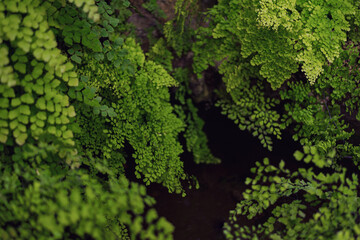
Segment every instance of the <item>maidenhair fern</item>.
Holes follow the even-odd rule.
[[[208,12],[213,22],[212,30],[208,36],[219,40],[220,48],[227,48],[240,53],[242,58],[248,58],[251,65],[260,67],[259,73],[270,83],[273,89],[279,88],[293,73],[297,72],[300,64],[310,83],[314,83],[322,72],[324,65],[328,62],[333,62],[339,55],[342,45],[346,39],[346,33],[349,29],[350,24],[347,18],[353,16],[355,8],[352,2],[346,0],[340,1],[319,1],[309,3],[305,1],[270,1],[264,0],[254,1],[222,0]],[[204,61],[200,59],[196,61]]]
[[[185,194],[182,184],[183,180],[193,181],[198,188],[196,177],[186,175],[180,155],[185,149],[193,155],[195,163],[220,163],[219,159],[212,155],[203,129],[205,124],[191,98],[190,80],[196,77],[207,85],[203,73],[210,66],[222,76],[222,85],[217,90],[217,106],[243,130],[249,131],[270,151],[273,147],[273,138],[281,139],[281,132],[288,128],[296,141],[303,145],[303,152],[296,151],[293,157],[309,167],[289,171],[282,160],[277,167],[266,158],[250,171],[255,175],[245,181],[249,185],[223,229],[226,239],[354,239],[360,235],[358,189],[360,149],[355,140],[360,119],[359,40],[359,1],[351,0],[284,1],[260,0],[221,0],[201,18],[197,0],[178,0],[175,4],[175,18],[158,27],[161,38],[150,41],[149,52],[145,53],[135,39],[129,17],[134,11],[128,0],[50,0],[3,0],[0,6],[0,239],[173,239],[174,226],[154,210],[155,199],[147,195],[145,186],[130,181],[125,177],[133,174],[147,185],[159,183],[170,192]],[[155,0],[148,0],[141,6],[159,17],[165,17]],[[351,174],[344,165],[344,159],[350,159]]]
[[[359,111],[359,82],[357,74],[358,70],[355,59],[358,54],[358,50],[349,46],[348,49],[342,51],[340,56],[333,64],[326,67],[324,73],[320,75],[318,80],[313,86],[308,83],[297,82],[288,82],[289,89],[280,93],[282,100],[289,101],[284,107],[289,120],[297,123],[295,130],[296,132],[293,137],[295,140],[299,140],[302,145],[315,145],[320,151],[325,153],[336,147],[339,152],[352,150],[353,154],[359,151],[359,147],[350,143],[349,140],[354,134],[354,130],[349,130],[349,125],[344,121],[352,117],[355,118]],[[359,154],[355,154],[358,160]]]
[[[2,213],[0,219],[0,235],[2,239],[40,239],[44,238],[59,239],[73,239],[74,237],[84,239],[90,238],[95,239],[125,239],[129,237],[133,239],[137,237],[141,239],[156,239],[160,238],[169,239],[174,227],[164,219],[158,217],[155,210],[150,208],[154,203],[154,199],[146,195],[145,187],[129,182],[124,176],[117,178],[104,166],[97,164],[97,170],[103,174],[107,174],[110,179],[107,183],[102,183],[82,170],[65,172],[61,172],[54,176],[54,171],[58,171],[60,167],[34,164],[34,162],[39,161],[38,153],[34,152],[33,157],[23,153],[22,159],[28,159],[10,167],[11,160],[1,155],[2,161],[0,167],[2,174],[0,182],[3,197],[0,201],[0,209]],[[50,154],[43,161],[48,161],[54,148],[48,148]]]
[[[185,130],[183,134],[186,141],[186,149],[193,154],[194,160],[197,163],[219,163],[221,160],[212,155],[207,143],[208,141],[206,135],[203,130],[204,125],[204,121],[198,116],[197,109],[190,97],[191,95],[191,90],[189,85],[189,81],[191,77],[191,72],[186,68],[173,68],[172,61],[174,57],[171,52],[167,49],[166,42],[161,38],[155,43],[147,54],[148,58],[163,66],[174,78],[178,83],[175,96],[177,103],[174,107],[174,111],[185,124]]]
[[[186,127],[184,135],[186,141],[186,145],[187,151],[191,152],[193,155],[195,163],[208,163],[212,164],[216,163],[220,163],[220,159],[213,156],[208,146],[208,140],[206,135],[203,130],[204,125],[204,121],[198,116],[197,109],[194,104],[192,100],[187,96],[191,95],[191,91],[189,87],[189,71],[183,68],[177,68],[174,72],[174,77],[179,81],[180,85],[176,92],[175,97],[179,104],[175,106],[175,110],[181,119],[186,123]]]
[[[128,40],[124,46],[121,37],[113,33],[119,22],[112,7],[104,1],[6,1],[0,3],[0,71],[1,75],[0,96],[0,147],[1,151],[0,176],[0,239],[71,239],[75,238],[110,239],[172,239],[173,226],[152,209],[155,200],[146,195],[145,187],[128,181],[124,175],[125,154],[123,150],[116,151],[116,137],[123,137],[125,133],[115,134],[111,131],[123,131],[110,127],[120,122],[130,135],[127,139],[137,151],[148,149],[143,159],[156,161],[151,155],[156,151],[156,157],[161,154],[165,160],[173,159],[170,166],[165,162],[160,166],[155,164],[154,169],[166,169],[161,171],[149,171],[148,181],[162,182],[171,189],[181,189],[179,179],[183,177],[182,164],[177,155],[182,151],[175,134],[182,129],[182,122],[173,114],[166,86],[175,85],[175,80],[169,76],[163,68],[150,61],[145,61],[145,56],[133,40]],[[124,93],[135,92],[127,95],[127,106],[117,105],[125,100],[118,92],[114,92],[114,99],[110,98],[109,91],[112,83],[119,83],[112,77],[117,74],[124,79],[124,86],[133,88],[121,89]],[[146,126],[152,140],[157,137],[162,148],[147,146],[146,138],[139,127],[144,122],[152,122]],[[106,70],[103,75],[95,64],[106,56],[109,66],[102,66]],[[87,64],[74,67],[73,63],[84,64],[84,57],[90,60]],[[92,134],[82,135],[84,128]],[[163,133],[165,137],[159,137],[158,133]],[[110,88],[103,89],[107,83]],[[135,114],[127,118],[128,113]],[[90,78],[99,75],[98,79]],[[138,172],[145,171],[141,167]]]
[[[121,151],[124,146],[124,141],[128,141],[135,151],[133,155],[136,163],[135,174],[138,178],[143,177],[145,183],[157,182],[161,183],[171,191],[181,191],[181,186],[179,180],[185,177],[179,155],[182,151],[181,145],[177,141],[177,136],[184,126],[181,120],[176,117],[169,102],[169,94],[167,87],[176,85],[175,80],[160,66],[149,60],[145,62],[145,57],[140,48],[132,39],[128,38],[124,44],[118,51],[124,50],[128,53],[121,61],[128,61],[128,67],[124,69],[124,65],[117,67],[114,62],[107,62],[103,64],[90,56],[86,58],[86,63],[79,70],[79,74],[87,77],[88,81],[84,84],[88,87],[97,89],[96,96],[101,97],[101,104],[114,110],[115,115],[104,114],[106,118],[102,124],[95,118],[90,118],[86,115],[78,117],[80,121],[91,127],[83,128],[79,136],[80,144],[90,141],[95,143],[99,140],[93,137],[93,128],[100,128],[100,136],[104,136],[104,141],[99,141],[96,145],[101,149],[104,158],[113,158],[117,155],[116,150]],[[85,135],[89,140],[83,139]]]
[[[62,82],[72,87],[78,85],[77,74],[73,70],[73,66],[57,48],[55,37],[46,20],[50,4],[37,1],[30,1],[20,2],[12,1],[1,3],[0,7],[2,11],[0,15],[2,25],[0,38],[2,55],[1,73],[1,95],[2,119],[0,139],[2,143],[10,143],[12,138],[17,145],[24,145],[29,138],[36,139],[43,133],[50,133],[63,138],[66,143],[73,144],[71,131],[67,126],[70,118],[75,116],[74,108],[69,105],[69,98],[57,89]]]
[[[231,91],[231,99],[224,98],[218,101],[216,105],[222,108],[222,114],[226,115],[238,125],[241,130],[247,130],[251,132],[253,136],[258,137],[262,145],[269,150],[272,151],[272,140],[271,136],[275,136],[276,138],[281,139],[281,132],[285,127],[286,125],[280,121],[280,115],[275,110],[271,109],[280,102],[278,100],[264,97],[263,88],[260,84],[251,86],[250,81],[243,81],[235,90]]]
[[[193,69],[198,78],[202,78],[202,74],[210,65],[215,67],[222,76],[224,87],[218,94],[219,98],[217,105],[221,107],[224,113],[244,130],[249,130],[262,141],[263,145],[271,149],[271,134],[280,138],[280,131],[288,127],[293,135],[293,139],[299,141],[304,147],[305,155],[298,151],[294,154],[295,158],[312,165],[292,172],[284,168],[285,163],[281,161],[279,167],[270,165],[268,158],[252,170],[256,175],[246,181],[250,186],[243,194],[244,198],[230,214],[229,222],[224,225],[224,233],[227,239],[354,239],[360,235],[358,220],[358,176],[359,146],[355,144],[354,137],[360,117],[359,111],[358,46],[358,1],[279,1],[261,0],[255,1],[221,0],[208,11],[206,26],[196,30],[195,41],[192,48],[194,55]],[[350,159],[354,166],[353,174],[347,174],[344,165],[344,158]],[[250,219],[245,225],[244,216]],[[268,88],[266,82],[270,83],[272,90]],[[303,73],[299,72],[299,66]]]
[[[176,18],[166,22],[163,28],[166,39],[168,44],[174,49],[176,53],[179,57],[190,50],[191,46],[191,39],[193,35],[194,30],[190,27],[185,27],[186,23],[189,18],[194,12],[197,7],[197,0],[177,0],[175,6],[175,10]]]
[[[152,47],[148,53],[146,54],[149,60],[151,60],[161,65],[170,73],[174,70],[173,69],[172,62],[174,58],[172,54],[167,48],[165,40],[161,37]]]
[[[306,163],[315,165],[321,172],[315,171],[312,167],[302,168],[292,172],[284,167],[286,163],[282,160],[278,166],[271,165],[268,159],[264,159],[263,163],[257,162],[252,171],[256,177],[245,180],[249,187],[243,194],[243,199],[230,214],[229,222],[224,225],[224,233],[227,239],[257,239],[261,238],[274,239],[352,239],[358,235],[360,227],[357,220],[359,216],[358,191],[358,175],[354,173],[350,176],[344,167],[337,167],[325,173],[322,169],[334,167],[333,160],[336,154],[335,149],[325,156],[318,153],[316,147],[304,147],[304,152],[296,151],[293,157]],[[257,219],[262,216],[266,216],[260,224],[246,225],[239,225],[236,221],[246,215],[248,219]]]

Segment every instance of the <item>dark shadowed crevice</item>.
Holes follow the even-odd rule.
[[[222,225],[228,219],[229,211],[235,208],[236,204],[242,197],[242,192],[246,186],[244,183],[245,179],[250,176],[250,168],[254,167],[256,161],[261,161],[265,157],[269,157],[271,162],[277,164],[282,158],[291,166],[296,167],[296,163],[292,158],[292,154],[299,146],[292,141],[289,135],[284,134],[283,141],[275,141],[273,152],[270,152],[261,146],[260,142],[249,133],[242,131],[230,120],[225,116],[221,115],[219,108],[212,107],[208,111],[201,108],[199,114],[205,121],[205,125],[204,129],[209,139],[209,146],[215,156],[222,159],[222,163],[218,165],[195,164],[190,153],[184,153],[181,157],[184,162],[185,172],[191,175],[195,175],[199,181],[200,189],[196,189],[186,190],[187,196],[183,198],[179,195],[173,194],[169,194],[165,188],[157,184],[151,184],[148,189],[148,193],[157,200],[156,208],[160,215],[164,216],[175,225],[174,240],[211,240],[224,239],[222,232]]]

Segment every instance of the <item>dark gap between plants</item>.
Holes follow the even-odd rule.
[[[177,194],[169,194],[165,188],[158,184],[151,184],[148,188],[148,193],[156,199],[157,203],[155,207],[160,215],[165,216],[175,227],[174,240],[211,240],[224,239],[222,232],[222,227],[229,215],[229,211],[235,207],[237,202],[242,199],[242,192],[246,186],[244,183],[246,178],[250,176],[250,168],[254,167],[256,161],[262,161],[264,157],[269,157],[271,163],[277,164],[282,158],[290,169],[297,167],[297,162],[293,159],[292,154],[296,149],[300,149],[298,144],[293,141],[290,135],[283,133],[283,141],[274,141],[274,149],[271,153],[261,146],[260,142],[249,133],[245,131],[241,131],[234,123],[225,116],[221,115],[219,108],[212,107],[208,110],[204,110],[200,107],[199,115],[205,120],[205,125],[204,129],[209,139],[209,146],[215,156],[221,158],[222,163],[218,165],[195,164],[190,153],[186,152],[181,156],[184,163],[185,171],[190,175],[196,176],[200,185],[200,189],[186,189],[187,197],[182,197]]]

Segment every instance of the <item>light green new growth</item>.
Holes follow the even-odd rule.
[[[353,4],[347,0],[319,1],[314,2],[302,1],[275,1],[266,0],[256,1],[222,0],[208,12],[213,21],[211,37],[219,40],[220,48],[228,49],[241,54],[242,58],[247,59],[254,66],[260,66],[259,73],[270,83],[273,89],[279,88],[291,75],[297,71],[300,64],[310,83],[314,83],[322,72],[324,65],[328,62],[333,62],[339,55],[342,45],[346,39],[346,31],[350,30],[350,24],[346,18],[352,16],[355,12]]]
[[[302,145],[314,145],[321,153],[327,153],[336,147],[339,153],[350,151],[356,156],[356,161],[359,161],[359,146],[355,146],[348,141],[355,134],[354,130],[349,131],[349,124],[345,123],[343,115],[351,116],[359,112],[359,102],[360,94],[359,89],[358,64],[356,61],[359,51],[350,46],[346,49],[341,51],[340,57],[335,60],[333,64],[325,67],[325,71],[313,86],[308,83],[296,82],[288,82],[288,90],[280,92],[281,100],[290,101],[284,104],[286,113],[284,117],[289,119],[287,121],[297,123],[293,137],[295,140],[299,140]]]

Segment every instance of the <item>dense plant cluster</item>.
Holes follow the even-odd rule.
[[[130,16],[129,1],[112,1],[110,5],[104,1],[7,1],[0,3],[0,36],[1,68],[0,104],[1,110],[0,146],[1,152],[0,233],[1,239],[71,239],[78,238],[89,239],[172,239],[173,226],[164,217],[159,217],[152,207],[156,201],[146,194],[146,187],[129,181],[125,176],[126,165],[135,160],[135,175],[147,184],[154,182],[161,183],[171,192],[184,193],[180,180],[187,178],[179,156],[183,149],[178,140],[179,134],[187,128],[197,132],[187,138],[194,138],[198,133],[202,137],[200,142],[193,140],[188,149],[196,154],[196,159],[204,159],[198,154],[204,151],[198,144],[207,149],[205,154],[212,156],[206,145],[206,137],[201,130],[203,123],[195,124],[179,117],[170,102],[168,87],[179,85],[177,81],[162,66],[146,57],[140,47],[131,36],[131,26],[124,21]],[[125,144],[129,144],[131,149],[125,150]]]
[[[222,49],[232,51],[235,46],[238,50],[237,58],[248,59],[252,66],[259,66],[259,72],[271,85],[273,89],[279,88],[285,80],[289,79],[292,73],[297,72],[300,64],[310,83],[314,83],[323,70],[323,66],[326,61],[333,62],[335,58],[339,56],[342,44],[346,39],[346,33],[349,29],[350,24],[347,18],[351,18],[355,13],[356,1],[318,1],[314,2],[300,1],[281,1],[277,2],[269,1],[247,1],[225,0],[220,2],[209,11],[214,26],[210,33],[213,38],[218,39]],[[197,61],[205,61],[201,59]]]
[[[358,65],[356,59],[359,53],[358,49],[348,45],[342,52],[340,56],[330,65],[324,67],[324,74],[321,74],[317,82],[313,85],[302,82],[287,82],[288,87],[286,91],[280,91],[281,100],[287,101],[284,106],[286,113],[284,117],[290,121],[296,123],[295,129],[294,139],[299,141],[303,145],[312,145],[317,147],[317,149],[323,153],[327,153],[335,148],[339,150],[339,154],[343,151],[349,151],[356,156],[354,160],[359,160],[359,146],[355,146],[348,141],[355,133],[354,129],[350,130],[349,125],[344,119],[344,114],[347,119],[356,118],[359,113],[359,88]]]
[[[359,236],[358,175],[358,163],[360,155],[360,148],[353,140],[359,120],[359,72],[358,22],[356,14],[359,5],[359,1],[247,1],[225,0],[220,2],[208,11],[209,27],[199,27],[192,50],[195,54],[193,68],[198,77],[210,66],[216,66],[223,77],[226,91],[221,91],[217,105],[243,130],[247,130],[260,139],[263,146],[271,150],[272,146],[271,135],[281,138],[281,131],[290,128],[293,134],[293,139],[303,145],[304,153],[297,151],[294,155],[297,160],[302,160],[311,166],[291,171],[284,168],[285,162],[281,161],[279,167],[272,166],[267,158],[252,170],[254,177],[247,179],[248,188],[243,194],[243,199],[230,214],[230,219],[224,226],[224,233],[227,239],[355,239]],[[350,161],[355,170],[350,172],[344,165],[345,158]],[[247,216],[248,224],[244,224],[243,216]]]
[[[358,194],[358,175],[354,174],[348,176],[344,167],[338,167],[327,173],[321,171],[334,165],[335,149],[325,157],[317,152],[316,147],[312,146],[304,148],[304,153],[297,151],[294,155],[297,160],[302,160],[306,163],[313,163],[320,171],[315,171],[312,167],[306,168],[300,168],[293,172],[284,167],[285,163],[281,161],[278,167],[269,164],[269,159],[265,158],[263,163],[256,162],[257,167],[251,170],[257,175],[252,179],[248,178],[246,183],[252,186],[244,192],[244,200],[237,204],[236,209],[230,212],[230,222],[225,224],[224,231],[227,239],[257,239],[261,238],[272,239],[352,239],[360,234],[358,219],[359,215]],[[251,226],[234,224],[240,214],[255,220]],[[255,217],[264,213],[268,211],[268,217],[264,219],[256,219]]]
[[[211,153],[206,135],[203,130],[205,122],[199,116],[197,105],[193,99],[194,79],[206,85],[205,73],[209,68],[221,75],[221,83],[211,88],[216,92],[215,103],[240,129],[250,131],[270,152],[274,147],[274,139],[282,140],[282,132],[287,131],[304,147],[293,154],[303,167],[290,170],[285,168],[285,160],[275,166],[266,158],[251,170],[253,177],[246,180],[248,187],[223,228],[224,238],[230,239],[358,239],[360,235],[358,186],[360,147],[354,139],[359,136],[360,106],[359,51],[359,0],[280,1],[264,0],[220,0],[203,15],[200,1],[193,0],[177,0],[174,6],[176,16],[170,20],[155,0],[142,1],[136,6],[166,23],[161,27],[157,21],[155,34],[148,30],[148,40],[139,39],[129,17],[138,12],[129,0],[22,0],[3,0],[0,6],[0,239],[173,239],[174,226],[154,210],[155,199],[146,194],[146,185],[160,184],[171,193],[187,195],[182,181],[195,178],[186,173],[181,155],[185,151],[190,152],[195,163],[215,164],[221,161]],[[139,182],[129,181],[133,174]],[[147,48],[139,44],[147,41]]]

